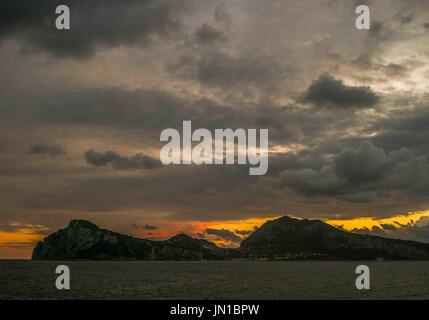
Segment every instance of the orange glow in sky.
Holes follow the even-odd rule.
[[[335,226],[342,226],[343,229],[350,231],[356,228],[357,229],[367,228],[371,230],[374,227],[379,227],[381,228],[383,224],[387,224],[398,227],[397,223],[402,225],[406,225],[411,222],[417,222],[421,218],[425,217],[429,217],[429,210],[425,210],[427,211],[422,211],[405,214],[382,219],[378,219],[373,217],[365,217],[353,219],[345,220],[326,220],[325,222]]]
[[[19,228],[9,232],[0,232],[0,259],[25,259],[30,258],[34,247],[37,241],[44,239],[44,235],[39,233],[34,233],[35,229],[31,228],[32,227],[28,225],[21,227],[14,225]],[[35,226],[36,230],[40,230],[47,231],[48,229],[41,226]]]
[[[238,242],[229,241],[221,238],[213,234],[207,234],[206,229],[227,230],[242,238],[246,237],[246,231],[253,231],[258,228],[268,220],[272,220],[279,217],[278,216],[259,218],[255,217],[246,219],[204,222],[164,222],[158,230],[149,231],[139,230],[132,235],[140,238],[167,239],[176,234],[182,232],[186,233],[194,237],[199,237],[203,236],[208,240],[213,242],[220,246],[225,246],[234,247],[238,246]],[[15,228],[10,231],[0,231],[0,259],[30,259],[31,255],[36,242],[43,239],[45,234],[49,233],[49,229],[43,226],[16,223],[10,225]],[[420,218],[429,217],[429,210],[427,210],[389,217],[390,218],[379,219],[372,217],[364,217],[352,219],[339,220],[329,219],[325,220],[326,223],[348,230],[367,228],[371,230],[374,227],[382,227],[383,224],[388,224],[399,227],[398,224],[405,225],[411,222],[417,222]]]

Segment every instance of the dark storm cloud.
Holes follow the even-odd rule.
[[[72,31],[54,31],[54,1],[47,0],[22,4],[22,17],[17,15],[18,1],[2,1],[0,9],[10,6],[15,10],[0,12],[1,67],[0,104],[2,140],[12,141],[11,147],[0,154],[2,181],[0,192],[3,207],[15,207],[16,216],[39,218],[31,212],[67,212],[70,218],[78,214],[104,216],[112,211],[120,222],[122,213],[132,211],[141,216],[150,215],[170,219],[216,220],[291,213],[303,216],[340,214],[350,216],[366,214],[384,215],[425,205],[428,200],[414,201],[416,195],[429,196],[429,182],[424,154],[428,152],[429,123],[423,110],[409,113],[409,106],[414,103],[410,92],[401,93],[408,109],[402,113],[390,113],[389,108],[401,109],[393,89],[417,80],[409,74],[412,67],[408,62],[426,51],[422,25],[424,16],[413,10],[413,21],[403,25],[404,32],[394,28],[400,23],[398,12],[408,15],[396,1],[380,3],[374,32],[357,32],[354,26],[355,15],[348,4],[309,1],[284,3],[278,1],[243,3],[192,1],[186,23],[180,25],[181,11],[177,1],[69,1],[72,12]],[[110,169],[142,168],[142,158],[134,155],[136,147],[149,156],[145,149],[158,147],[160,132],[167,127],[181,130],[182,120],[192,120],[192,128],[268,128],[270,136],[270,161],[268,175],[260,178],[249,177],[246,166],[192,166],[164,167],[160,170],[123,171]],[[69,156],[43,162],[37,157],[24,157],[20,146],[28,146],[28,141],[45,142],[58,134],[65,139]],[[45,50],[53,55],[79,58],[92,57],[90,61],[59,61],[52,56],[20,54],[19,48]],[[383,93],[383,101],[370,88],[351,85],[343,81],[373,76],[374,89]],[[309,87],[305,94],[308,104],[293,103],[293,98]],[[83,153],[92,147],[96,148],[88,156],[90,165],[84,165]],[[363,139],[369,139],[374,146],[365,148],[356,144]],[[163,41],[175,36],[178,25],[181,41]],[[145,220],[133,216],[126,224]],[[280,188],[273,188],[273,182],[282,179]],[[3,124],[14,128],[7,136]],[[305,195],[328,196],[333,198],[309,198]],[[365,53],[368,58],[349,63]],[[415,91],[425,88],[423,79]],[[376,106],[376,110],[352,111]],[[325,52],[332,52],[331,59],[327,62]],[[324,71],[332,75],[317,79]],[[113,52],[103,50],[113,47],[121,47]],[[169,63],[175,64],[175,70],[168,69]],[[146,45],[143,49],[126,47]],[[385,199],[390,190],[396,194]],[[278,150],[293,150],[283,154]],[[402,7],[410,7],[408,0]]]
[[[379,99],[379,97],[368,87],[355,87],[344,84],[343,81],[334,79],[331,75],[325,74],[311,84],[301,99],[305,102],[311,103],[316,106],[330,107],[357,108],[363,108],[372,107],[376,105]]]
[[[410,190],[427,183],[429,176],[429,164],[426,156],[418,156],[405,148],[387,153],[382,149],[376,147],[369,142],[364,142],[357,148],[346,148],[333,158],[332,163],[324,166],[319,170],[310,169],[292,170],[286,170],[283,174],[285,183],[297,191],[308,196],[326,195],[331,196],[340,196],[344,200],[352,202],[371,202],[375,200],[374,192],[388,190]]]
[[[195,37],[197,42],[203,44],[210,44],[215,43],[221,41],[225,41],[226,39],[225,35],[220,31],[214,28],[207,24],[204,24],[198,28],[195,32]]]
[[[328,134],[332,130],[339,130],[344,127],[350,127],[353,122],[353,115],[346,115],[338,121],[338,116],[333,113],[321,111],[315,112],[309,112],[296,105],[281,106],[271,103],[249,104],[245,106],[232,104],[224,105],[209,99],[188,99],[163,91],[139,90],[130,90],[108,87],[104,88],[75,90],[59,92],[54,96],[48,94],[33,100],[33,105],[28,108],[16,109],[15,113],[19,112],[21,117],[33,117],[48,123],[66,125],[106,126],[123,130],[141,130],[146,136],[147,140],[159,142],[159,135],[162,130],[168,128],[175,128],[181,130],[183,120],[191,120],[193,128],[206,128],[212,130],[219,128],[269,128],[270,141],[296,142],[309,136]],[[0,113],[6,114],[10,111],[7,106],[0,105]]]
[[[275,175],[282,171],[289,169],[290,170],[294,170],[310,168],[311,169],[319,170],[325,165],[329,163],[327,156],[318,150],[309,150],[308,149],[295,153],[277,153],[270,155],[270,168],[268,174],[271,175]]]
[[[22,206],[27,208],[48,210],[59,208],[66,210],[85,212],[109,212],[127,209],[144,209],[145,211],[157,213],[161,212],[168,213],[171,219],[219,219],[224,214],[229,214],[229,218],[242,216],[245,206],[255,204],[262,200],[262,203],[273,201],[269,190],[259,190],[249,193],[249,188],[259,181],[248,175],[248,168],[230,165],[230,166],[163,166],[162,174],[153,170],[143,175],[122,175],[106,173],[102,175],[88,176],[77,178],[72,177],[62,180],[62,184],[53,190],[46,191],[47,196],[41,197],[40,191],[33,194],[20,201]],[[217,196],[207,195],[204,191],[210,188],[215,188],[221,191]]]
[[[56,145],[38,144],[34,144],[36,145],[32,145],[29,151],[30,154],[56,156],[65,154],[66,152],[64,148],[60,146]]]
[[[59,2],[53,0],[35,1],[5,0],[0,2],[0,37],[18,39],[35,48],[45,50],[55,55],[82,58],[91,56],[99,45],[109,47],[123,44],[127,45],[140,44],[147,42],[154,35],[168,35],[177,30],[179,24],[178,15],[183,6],[180,1],[132,0],[124,0],[120,1],[112,0],[97,1],[93,0],[67,0]],[[71,30],[58,31],[55,26],[56,15],[55,10],[59,4],[68,5],[71,11]]]
[[[381,129],[402,132],[412,131],[414,133],[424,133],[429,132],[429,110],[427,106],[418,107],[411,110],[403,110],[395,111],[392,116],[381,121],[377,123],[376,128]]]
[[[119,126],[131,128],[138,126],[149,128],[154,127],[161,128],[165,125],[169,125],[176,124],[187,113],[187,109],[186,100],[162,91],[134,90],[134,91],[118,88],[99,88],[95,89],[87,89],[66,91],[62,93],[58,93],[55,98],[48,96],[33,108],[33,116],[46,120],[53,123],[100,125]]]
[[[343,200],[352,203],[371,203],[375,202],[376,198],[376,193],[371,191],[367,192],[363,191],[365,192],[361,192],[346,194],[339,198]]]
[[[85,152],[84,156],[87,163],[96,166],[105,166],[110,165],[114,168],[119,170],[142,169],[153,169],[158,168],[162,165],[160,161],[143,154],[136,154],[130,157],[122,156],[116,153],[111,151],[101,152],[97,152],[91,149]]]
[[[216,229],[208,228],[205,230],[207,234],[211,235],[215,235],[225,240],[233,242],[239,242],[243,239],[234,233],[226,229]]]
[[[335,172],[338,177],[344,177],[352,183],[358,183],[378,180],[384,177],[391,166],[393,165],[389,157],[383,149],[377,148],[370,143],[364,141],[358,149],[347,148],[334,158]]]
[[[375,123],[371,129],[380,132],[371,140],[380,145],[381,145],[390,150],[401,148],[406,146],[411,149],[416,150],[422,153],[428,153],[429,149],[427,142],[429,139],[429,111],[426,105],[419,105],[410,109],[396,110],[386,117]]]

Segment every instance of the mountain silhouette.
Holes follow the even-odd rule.
[[[332,226],[320,220],[296,219],[285,216],[278,219],[267,222],[241,243],[241,249],[246,251],[248,255],[260,258],[277,259],[287,258],[301,259],[310,258],[343,260],[390,259],[429,259],[429,244],[394,239],[390,239],[374,236],[351,233]]]
[[[74,260],[78,259],[95,260],[222,260],[241,259],[264,260],[360,260],[388,259],[395,260],[424,260],[429,259],[429,244],[364,235],[351,233],[332,226],[319,220],[297,219],[285,216],[278,219],[268,221],[242,242],[240,248],[234,249],[220,248],[213,243],[203,239],[196,239],[184,234],[177,235],[167,240],[159,241],[140,239],[103,229],[88,221],[82,220],[72,220],[65,229],[61,229],[38,242],[33,252],[32,260]]]
[[[117,233],[100,228],[96,225],[86,220],[72,220],[67,227],[56,232],[50,235],[43,240],[38,242],[33,252],[32,260],[73,260],[77,259],[98,260],[201,260],[203,256],[212,259],[223,259],[227,250],[219,248],[216,245],[205,240],[195,239],[189,236],[182,234],[177,235],[168,240],[162,241],[156,241],[144,239],[140,239],[130,236]]]

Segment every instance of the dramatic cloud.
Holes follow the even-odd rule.
[[[23,234],[30,230],[38,235],[16,239],[17,246],[42,237],[43,230],[10,226],[11,221],[47,226],[53,231],[77,217],[92,220],[111,229],[160,237],[180,231],[195,234],[211,226],[213,234],[203,233],[210,239],[223,237],[221,242],[234,244],[249,233],[251,227],[222,223],[254,217],[259,219],[287,214],[307,218],[389,217],[398,213],[427,209],[429,205],[429,183],[428,40],[429,2],[418,0],[366,1],[374,13],[371,31],[358,31],[354,26],[356,1],[320,1],[126,0],[27,1],[5,0],[0,3],[0,182],[1,229]],[[183,120],[192,120],[192,129],[269,129],[269,168],[266,176],[250,177],[246,165],[210,166],[161,166],[156,156],[163,144],[159,140],[161,131],[167,128],[182,130]],[[60,4],[70,5],[72,30],[60,31],[55,28],[55,7]],[[8,242],[8,249],[0,249],[0,257],[30,257],[28,248],[15,255]],[[378,228],[384,232],[392,232],[405,227],[392,223]]]
[[[118,88],[103,87],[95,89],[84,89],[76,91],[72,90],[63,92],[54,97],[43,97],[39,103],[34,105],[32,112],[35,117],[54,123],[99,125],[103,125],[127,127],[140,126],[146,128],[156,127],[158,132],[163,125],[168,126],[174,124],[181,123],[182,115],[185,116],[193,111],[186,108],[189,104],[183,99],[173,94],[163,91],[139,90],[129,90]]]
[[[71,29],[64,32],[58,31],[55,26],[56,15],[55,10],[59,3],[53,0],[47,0],[42,3],[36,2],[29,2],[24,5],[21,0],[5,0],[0,3],[0,37],[4,39],[12,37],[23,41],[32,47],[45,50],[55,55],[82,58],[91,56],[98,46],[110,47],[125,44],[130,45],[147,43],[152,35],[159,35],[166,36],[176,31],[179,25],[178,13],[182,11],[183,6],[181,1],[129,0],[118,1],[112,0],[99,1],[71,0],[62,1],[61,5],[68,5],[71,11]]]
[[[332,76],[325,74],[311,84],[302,98],[302,101],[311,103],[317,106],[329,107],[358,108],[363,108],[375,106],[380,98],[368,87],[355,87],[344,84],[343,81],[334,79]]]
[[[16,111],[22,117],[31,117],[51,124],[72,125],[81,125],[118,128],[124,131],[137,129],[144,133],[147,140],[159,141],[160,132],[166,128],[172,128],[181,129],[184,120],[191,120],[194,127],[212,129],[220,128],[268,128],[270,132],[270,140],[280,140],[290,143],[310,135],[324,134],[329,132],[334,125],[333,122],[336,118],[336,114],[305,112],[297,105],[280,106],[270,103],[245,105],[246,111],[242,110],[240,105],[226,105],[210,99],[186,99],[178,95],[165,91],[137,90],[127,90],[118,88],[103,87],[95,89],[67,90],[54,96],[49,95],[41,97],[28,109]],[[339,129],[343,126],[349,126],[352,119],[344,119],[342,124],[336,123],[334,128]],[[9,110],[4,110],[0,104],[0,113],[7,114]]]
[[[37,144],[36,144],[31,146],[29,153],[32,154],[41,155],[56,156],[65,154],[66,152],[64,148],[60,146],[55,145]]]
[[[158,160],[142,154],[136,154],[130,157],[125,157],[111,151],[107,151],[103,153],[97,152],[91,149],[87,151],[84,155],[87,162],[92,165],[97,167],[110,165],[114,168],[119,170],[142,169],[153,169],[157,168],[161,166],[161,162]]]
[[[429,141],[429,111],[426,103],[422,105],[419,104],[412,108],[406,108],[398,110],[394,110],[391,114],[375,124],[371,129],[380,133],[371,139],[376,143],[382,145],[389,149],[393,149],[405,146],[418,150],[423,153],[429,153],[429,148],[426,142]]]
[[[283,173],[285,183],[296,190],[308,196],[325,195],[342,195],[344,200],[355,202],[373,201],[375,196],[374,191],[418,188],[426,184],[429,178],[429,164],[426,156],[417,156],[408,150],[403,149],[386,153],[383,149],[375,147],[371,142],[364,142],[357,148],[346,148],[333,158],[331,163],[323,166],[320,170],[311,169],[287,170]]]
[[[340,177],[344,177],[352,183],[368,182],[369,181],[379,180],[385,176],[392,164],[391,160],[384,150],[377,148],[368,142],[363,142],[358,149],[347,148],[334,158],[334,167],[336,175]]]

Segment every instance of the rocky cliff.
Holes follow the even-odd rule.
[[[130,236],[124,235],[100,228],[93,223],[83,220],[72,220],[67,227],[56,232],[50,235],[42,241],[38,242],[33,252],[32,260],[69,260],[80,259],[103,260],[199,260],[208,258],[213,259],[223,259],[225,255],[225,251],[214,244],[204,240],[195,239],[183,234],[178,235],[166,241],[155,241],[135,238]]]

